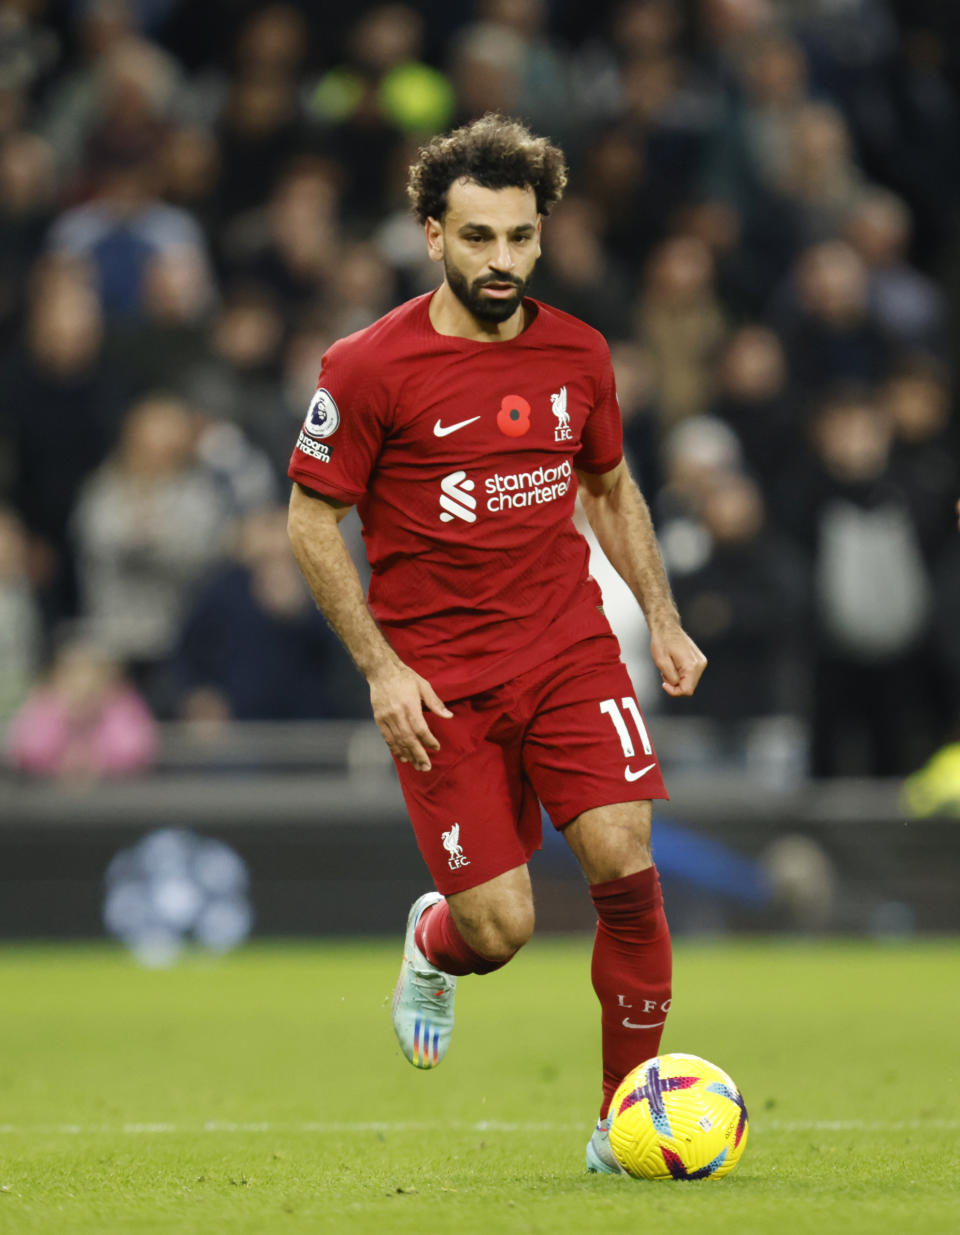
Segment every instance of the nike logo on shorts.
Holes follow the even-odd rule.
[[[639,779],[656,766],[655,762],[649,764],[637,772],[633,772],[629,765],[625,768],[624,775],[625,779],[631,782]]]
[[[436,437],[444,437],[457,431],[481,419],[480,415],[448,426],[443,426],[439,417],[433,427],[433,432]]]

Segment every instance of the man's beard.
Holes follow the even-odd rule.
[[[505,321],[513,315],[522,301],[529,279],[521,280],[509,275],[489,276],[470,284],[460,270],[451,264],[444,255],[444,269],[447,283],[458,299],[475,318],[483,322],[496,323]],[[505,299],[496,299],[483,296],[482,288],[490,283],[497,284],[509,283],[516,288],[515,294]]]

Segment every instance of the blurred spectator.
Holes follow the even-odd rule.
[[[14,331],[17,319],[24,309],[24,292],[31,268],[42,248],[44,239],[54,212],[57,186],[51,149],[40,137],[24,132],[9,135],[0,145],[0,346],[6,345]]]
[[[706,200],[728,210],[727,230],[735,219],[740,242],[722,273],[730,289],[746,297],[752,313],[762,310],[778,279],[784,275],[798,246],[799,218],[782,198],[790,176],[795,128],[808,102],[806,57],[800,44],[782,30],[762,34],[747,42],[735,64],[736,86],[729,90],[725,110],[704,158],[702,186]],[[729,239],[723,249],[731,250]]]
[[[503,110],[525,116],[535,129],[547,129],[568,141],[577,132],[577,110],[569,106],[571,86],[567,59],[553,39],[548,28],[549,9],[545,0],[480,0],[476,7],[481,21],[464,29],[458,40],[458,58],[455,82],[460,111],[464,118],[472,118],[488,110]]]
[[[136,160],[125,165],[118,164],[102,176],[97,197],[93,201],[66,211],[54,224],[49,237],[53,252],[86,259],[96,273],[97,288],[106,318],[113,319],[141,315],[144,311],[144,281],[152,257],[174,251],[187,251],[204,285],[213,286],[204,236],[196,221],[186,212],[156,198],[152,163]]]
[[[893,194],[885,191],[874,190],[861,198],[846,222],[846,236],[867,266],[869,303],[873,315],[886,334],[905,349],[927,351],[935,355],[943,355],[946,343],[947,308],[944,296],[932,280],[912,267],[907,260],[911,226],[910,213],[905,204]]]
[[[28,574],[28,546],[24,529],[13,511],[0,506],[0,726],[7,721],[26,695],[39,667],[43,638],[41,615]]]
[[[178,375],[174,386],[207,421],[233,423],[256,450],[264,453],[276,470],[277,478],[284,477],[291,448],[291,425],[283,400],[280,376],[285,331],[277,300],[264,286],[238,286],[226,297],[205,338],[205,352],[194,366]]]
[[[444,126],[453,114],[452,92],[446,78],[420,61],[425,24],[415,8],[402,4],[378,5],[361,17],[348,36],[347,59],[324,76],[309,96],[310,111],[321,126],[323,150],[335,160],[341,172],[345,215],[371,222],[380,216],[388,204],[390,179],[395,155],[402,146],[405,132],[424,133]]]
[[[722,472],[710,482],[700,503],[698,514],[711,543],[706,561],[688,572],[674,571],[670,577],[684,626],[708,658],[711,672],[683,711],[725,723],[798,710],[797,686],[801,635],[807,623],[808,575],[798,554],[767,527],[762,496],[757,485],[742,473]]]
[[[813,553],[817,610],[814,691],[813,761],[815,774],[900,775],[918,765],[931,751],[931,700],[925,696],[924,641],[931,625],[931,583],[910,511],[909,497],[889,472],[893,427],[888,413],[866,391],[848,390],[829,397],[820,408],[812,432],[818,470],[809,474],[794,506],[797,539],[805,538]]]
[[[643,138],[625,126],[619,125],[596,134],[585,154],[582,181],[584,194],[596,209],[599,233],[613,260],[623,268],[627,277],[638,277],[645,262],[666,231],[671,210],[681,197],[668,176],[664,177],[651,164]]]
[[[62,75],[40,109],[39,130],[55,151],[59,171],[81,191],[90,184],[99,168],[88,160],[97,145],[97,160],[106,152],[103,147],[113,145],[112,154],[119,154],[121,144],[128,158],[134,146],[143,154],[142,139],[150,145],[160,131],[160,121],[170,114],[173,101],[182,81],[176,61],[155,45],[137,36],[131,0],[90,0],[80,16],[77,33],[79,60]]]
[[[850,246],[840,241],[830,241],[806,249],[797,263],[785,310],[781,312],[781,332],[788,356],[791,378],[801,391],[817,393],[838,382],[875,383],[885,375],[889,362],[888,341],[870,313],[867,269],[862,260]]]
[[[298,79],[307,64],[310,50],[310,28],[301,7],[291,3],[275,2],[255,5],[241,25],[234,48],[234,68],[239,76]]]
[[[223,262],[226,278],[233,283],[255,284],[269,289],[290,312],[304,311],[320,298],[339,256],[340,235],[337,215],[339,199],[332,168],[316,161],[300,161],[280,178],[264,208],[239,218],[227,234],[223,249]]]
[[[185,124],[167,128],[153,162],[158,195],[170,204],[190,213],[203,229],[208,245],[217,241],[215,230],[219,222],[217,215],[217,189],[220,173],[220,152],[212,133],[195,124]]]
[[[224,517],[223,501],[214,479],[194,461],[195,424],[186,407],[171,396],[154,395],[133,406],[124,422],[119,444],[107,461],[87,482],[77,505],[72,527],[77,547],[82,614],[93,639],[110,655],[127,666],[155,709],[166,708],[163,661],[173,648],[191,590],[202,572],[220,557]]]
[[[282,384],[284,403],[288,415],[287,430],[289,434],[301,423],[306,410],[316,391],[323,355],[335,340],[322,318],[314,317],[306,320],[288,337],[282,359]]]
[[[701,177],[701,164],[717,123],[718,99],[707,83],[698,77],[678,55],[664,54],[652,59],[628,63],[623,70],[622,122],[634,131],[644,134],[647,156],[653,169],[684,196],[694,191]]]
[[[625,64],[660,60],[674,51],[682,28],[682,15],[673,0],[627,0],[612,7],[608,28],[598,28],[595,19],[590,24],[590,34],[574,52],[571,66],[573,87],[585,115],[604,124],[621,113],[623,87],[621,71]]]
[[[453,89],[446,76],[421,60],[425,32],[423,16],[411,5],[387,4],[376,7],[362,19],[353,32],[350,47],[351,59],[331,69],[320,78],[310,94],[311,111],[323,122],[332,125],[358,117],[361,112],[376,109],[386,121],[401,131],[422,135],[444,129],[452,119],[455,105]]]
[[[15,769],[35,775],[82,782],[143,771],[153,759],[156,747],[156,732],[152,717],[142,698],[122,678],[116,663],[94,643],[73,640],[60,648],[45,682],[33,691],[11,723],[8,733],[8,760]]]
[[[771,0],[699,0],[697,8],[698,24],[702,42],[702,56],[720,75],[735,80],[746,53],[759,37],[770,32],[774,25],[775,13]]]
[[[304,720],[367,715],[368,702],[362,678],[351,668],[331,630],[314,606],[288,547],[285,508],[273,507],[249,514],[239,526],[235,560],[205,583],[186,618],[175,659],[180,715],[189,720]]]
[[[842,114],[832,106],[822,103],[808,103],[799,110],[792,124],[779,186],[800,242],[809,244],[831,239],[836,236],[847,216],[859,199],[864,188],[862,175],[854,162],[850,135]]]
[[[396,296],[393,271],[373,244],[361,241],[342,245],[330,284],[322,303],[333,333],[337,337],[362,329],[377,319],[395,303]]]
[[[661,419],[658,406],[659,392],[657,386],[656,363],[649,349],[640,344],[628,341],[614,341],[611,345],[611,355],[624,431],[624,448],[642,491],[652,499],[660,492],[662,482],[661,459]]]
[[[696,415],[673,427],[662,442],[663,484],[657,495],[653,511],[661,547],[668,572],[686,573],[698,569],[706,562],[710,551],[710,539],[699,517],[699,512],[709,490],[723,475],[742,469],[742,450],[735,433],[718,418]]]
[[[462,122],[479,116],[489,111],[513,114],[518,111],[522,92],[525,51],[524,40],[518,32],[490,22],[473,24],[459,34],[453,46],[450,71],[458,106],[458,119]]]
[[[74,604],[73,573],[67,545],[67,526],[82,483],[103,457],[109,444],[109,401],[101,357],[103,326],[99,303],[82,264],[49,260],[33,269],[25,334],[0,364],[0,383],[4,393],[2,417],[6,422],[16,466],[11,489],[12,502],[35,541],[38,577],[51,619],[71,614]]]
[[[629,335],[631,322],[629,288],[622,274],[609,259],[600,237],[598,211],[585,199],[569,196],[551,212],[549,230],[543,241],[543,255],[536,272],[534,290],[538,298],[580,318],[604,333],[610,341]]]
[[[197,265],[193,251],[186,248],[173,248],[153,255],[144,269],[142,293],[144,315],[115,322],[107,337],[105,363],[116,406],[124,408],[150,390],[176,387],[208,356],[210,319],[215,307],[203,268]]]
[[[0,19],[0,90],[16,99],[25,101],[40,94],[58,63],[61,51],[60,41],[54,30],[41,24],[45,4],[39,4],[32,0],[13,0],[4,5]],[[11,122],[20,107],[11,107]]]
[[[943,372],[934,361],[919,357],[898,366],[884,385],[881,393],[884,405],[892,421],[894,436],[891,459],[891,471],[909,496],[916,529],[929,562],[935,561],[951,538],[950,511],[960,480],[957,425],[951,421],[950,391]]]
[[[177,88],[181,85],[178,69],[158,47],[140,38],[126,38],[103,57],[96,112],[86,138],[81,175],[76,176],[78,193],[99,192],[103,181],[117,169],[150,162],[157,153],[173,116]]]
[[[713,263],[709,251],[702,242],[687,236],[667,241],[656,250],[647,266],[643,290],[635,318],[636,327],[641,337],[650,347],[657,361],[661,408],[665,424],[670,425],[685,417],[704,413],[710,402],[710,364],[724,337],[726,324],[713,287]]]
[[[744,90],[730,98],[725,122],[719,130],[706,162],[707,189],[711,196],[730,203],[742,214],[751,216],[771,207],[771,198],[778,194],[789,173],[790,149],[796,122],[807,101],[806,61],[801,45],[781,33],[770,33],[746,48],[742,65],[738,65]]]
[[[371,233],[371,238],[381,256],[390,266],[394,277],[398,302],[435,289],[439,278],[436,264],[429,259],[424,241],[424,231],[411,213],[406,192],[407,171],[416,154],[416,143],[408,141],[398,148],[390,180],[388,211]]]
[[[769,510],[776,515],[781,508],[783,477],[795,468],[802,451],[802,437],[797,422],[797,412],[789,396],[786,362],[782,346],[776,334],[765,326],[744,326],[733,335],[724,350],[718,366],[714,413],[734,430],[741,445],[746,468],[760,483]]]
[[[238,36],[236,71],[229,81],[217,121],[217,137],[220,154],[220,173],[217,196],[219,217],[225,220],[262,205],[283,171],[298,157],[310,151],[311,142],[298,91],[297,72],[308,45],[301,15],[289,6],[276,5],[252,14]]]
[[[744,220],[733,206],[720,200],[702,198],[676,208],[673,216],[676,233],[700,240],[708,249],[713,259],[717,297],[733,318],[758,317],[766,312],[771,294],[783,275],[780,259],[758,242],[756,231],[747,235]]]
[[[925,13],[910,4],[901,19],[900,47],[893,57],[895,70],[870,97],[857,105],[861,131],[871,144],[875,161],[887,183],[907,199],[917,221],[916,247],[929,267],[935,264],[950,233],[956,234],[955,217],[951,212],[960,183],[955,153],[960,137],[960,105],[956,69],[956,6],[937,3],[923,6]]]
[[[243,515],[277,500],[278,488],[275,471],[264,452],[251,443],[241,428],[228,420],[200,417],[195,453],[197,461],[202,463],[219,488],[223,506],[231,518]]]

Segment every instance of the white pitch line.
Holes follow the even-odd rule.
[[[761,1122],[759,1126],[751,1124],[751,1130],[783,1132],[800,1132],[804,1131],[841,1132],[850,1131],[877,1132],[921,1130],[960,1130],[960,1119],[915,1119],[914,1120],[884,1121],[843,1120],[789,1121],[772,1120]]]
[[[241,1122],[210,1120],[196,1124],[182,1124],[166,1122],[129,1122],[117,1125],[101,1124],[0,1124],[0,1135],[24,1136],[29,1135],[138,1135],[267,1133],[276,1134],[303,1133],[311,1134],[418,1133],[440,1133],[454,1131],[478,1133],[514,1133],[529,1134],[590,1131],[588,1123],[480,1121],[470,1122],[457,1121],[273,1122],[269,1121]],[[844,1132],[959,1131],[959,1119],[916,1119],[893,1121],[846,1120],[773,1120],[751,1123],[751,1133]]]

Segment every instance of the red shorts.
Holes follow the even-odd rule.
[[[614,636],[586,638],[545,663],[492,690],[448,703],[454,718],[445,720],[427,712],[428,724],[442,746],[439,752],[430,752],[431,772],[417,772],[409,764],[397,763],[403,793],[421,852],[440,892],[447,894],[473,887],[526,862],[542,842],[541,801],[558,831],[587,809],[628,801],[668,798],[661,771]]]

